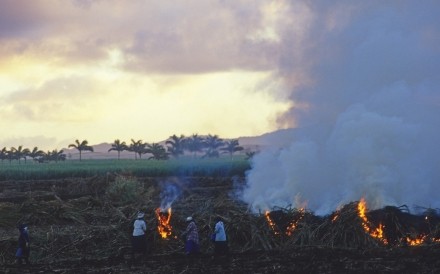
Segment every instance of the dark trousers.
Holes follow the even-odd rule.
[[[215,241],[214,244],[214,254],[217,255],[224,255],[228,253],[228,249],[227,242],[225,241]]]
[[[191,255],[200,253],[199,252],[199,245],[193,241],[191,240],[187,240],[185,244],[185,248],[186,254]]]
[[[141,235],[139,236],[132,236],[132,251],[134,254],[137,253],[141,253],[145,254],[147,251],[147,246],[146,237],[145,235]]]
[[[20,264],[22,264],[23,258],[25,262],[27,264],[29,264],[29,260],[30,248],[25,246],[23,247],[19,247],[16,252],[17,263]]]

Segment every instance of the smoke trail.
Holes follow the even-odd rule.
[[[283,60],[280,64],[279,73],[287,86],[292,86],[290,96],[294,106],[280,121],[296,127],[289,146],[265,150],[254,157],[251,170],[247,175],[247,185],[242,198],[255,210],[291,205],[298,207],[305,205],[318,214],[325,214],[332,211],[339,205],[365,197],[370,208],[376,208],[386,205],[416,205],[428,207],[439,207],[438,194],[440,190],[440,147],[437,142],[440,138],[440,82],[437,74],[440,69],[440,52],[435,45],[439,43],[440,31],[440,21],[435,14],[440,10],[439,2],[429,1],[422,6],[410,1],[356,3],[352,1],[323,2],[315,1],[300,8],[310,15],[304,19],[305,26],[300,33],[290,31],[286,26],[281,47]],[[289,5],[291,16],[298,12],[298,3],[292,1]]]
[[[161,201],[160,210],[164,212],[171,207],[174,201],[179,197],[181,193],[181,188],[176,184],[168,181],[166,182],[161,183],[161,190],[160,197]]]

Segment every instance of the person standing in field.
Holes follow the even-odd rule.
[[[227,254],[228,247],[227,246],[227,241],[225,229],[224,224],[219,216],[215,219],[216,225],[215,223],[214,234],[214,255],[216,256],[223,255]]]
[[[30,243],[28,231],[28,227],[26,224],[22,224],[18,226],[19,231],[18,246],[16,253],[17,263],[17,264],[21,265],[22,263],[23,258],[28,266],[30,264],[29,260],[30,250]]]
[[[189,255],[194,255],[199,253],[199,238],[198,229],[192,217],[188,217],[187,216],[186,221],[188,224],[186,229],[183,233],[183,236],[186,236],[185,249],[186,254]]]
[[[134,258],[135,254],[140,253],[144,254],[145,255],[147,251],[146,234],[146,229],[147,229],[145,220],[144,219],[144,214],[143,212],[139,212],[137,216],[137,218],[134,222],[133,226],[132,239],[132,257]]]

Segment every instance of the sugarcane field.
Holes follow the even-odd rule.
[[[109,173],[109,174],[84,178],[69,178],[30,180],[0,180],[0,273],[374,273],[440,273],[440,216],[437,209],[421,208],[422,214],[413,214],[407,206],[387,206],[369,211],[367,202],[362,199],[348,203],[326,215],[317,215],[305,208],[275,207],[265,211],[253,212],[246,203],[237,198],[237,190],[245,186],[245,176],[172,176],[138,177],[127,174]],[[30,264],[17,265],[15,261],[19,223],[26,223],[29,229],[30,245]],[[146,224],[146,239],[147,251],[142,254],[132,253],[131,238],[133,223],[140,211]],[[215,256],[211,238],[216,218],[222,218],[227,236],[228,252],[220,256]],[[199,254],[186,255],[184,233],[188,216],[192,217],[199,230]]]

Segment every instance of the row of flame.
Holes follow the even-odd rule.
[[[357,207],[358,215],[361,219],[363,228],[370,236],[377,239],[385,245],[388,245],[388,240],[384,236],[384,229],[385,227],[381,222],[377,228],[373,228],[368,220],[366,215],[367,209],[367,205],[365,199],[362,198],[359,202]],[[440,242],[440,239],[436,238],[428,238],[428,236],[423,234],[415,238],[412,238],[408,236],[402,239],[407,245],[414,246],[420,245],[424,243],[428,240],[432,242]],[[301,214],[299,218],[295,221],[290,222],[287,227],[285,233],[287,236],[291,236],[293,232],[296,228],[298,224],[304,216],[305,211],[303,207],[300,211]],[[276,223],[271,219],[270,215],[270,211],[266,211],[265,216],[269,226],[276,236],[281,233],[276,229]],[[332,222],[336,221],[338,216],[337,214],[333,217]]]
[[[362,225],[365,231],[371,235],[372,237],[377,239],[387,246],[388,242],[386,238],[384,238],[384,229],[385,227],[381,222],[377,228],[372,228],[366,216],[367,208],[366,200],[362,198],[358,204],[358,214],[362,221]],[[436,238],[428,238],[428,235],[421,234],[418,237],[412,238],[408,236],[402,239],[404,243],[411,246],[415,246],[420,245],[428,241],[435,242],[440,242],[440,239]],[[425,217],[426,220],[429,217]]]
[[[362,225],[366,233],[377,239],[385,245],[389,244],[387,240],[384,236],[384,229],[385,227],[381,222],[377,228],[373,228],[368,220],[366,215],[367,209],[367,205],[365,199],[362,198],[359,202],[357,207],[358,215],[362,221]],[[156,208],[156,216],[158,220],[158,225],[157,227],[159,235],[164,239],[171,237],[172,233],[172,226],[170,225],[171,215],[171,208],[168,208],[164,213],[160,208]],[[415,238],[412,238],[408,236],[403,239],[406,244],[413,246],[419,245],[429,240],[433,242],[440,242],[440,239],[434,238],[430,238],[426,235],[421,235]],[[297,227],[298,223],[304,218],[305,209],[303,208],[298,211],[300,211],[300,217],[295,221],[291,221],[286,228],[285,233],[287,236],[291,236]],[[270,212],[266,210],[265,216],[269,226],[274,233],[274,234],[278,235],[281,233],[276,229],[276,225],[270,217]],[[337,219],[338,215],[335,215],[332,221],[334,221]]]

